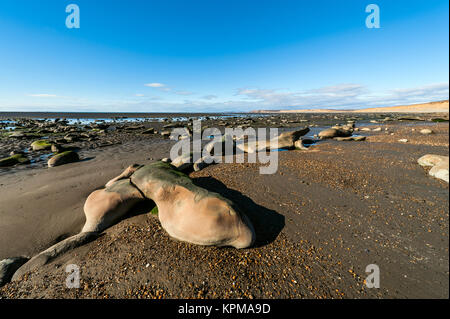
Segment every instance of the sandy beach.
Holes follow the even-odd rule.
[[[256,232],[256,242],[252,247],[243,249],[200,246],[175,240],[164,231],[147,202],[136,206],[119,222],[102,233],[98,239],[67,252],[43,266],[0,288],[0,298],[448,298],[449,263],[448,258],[448,183],[430,176],[416,161],[425,154],[448,155],[449,129],[448,114],[420,114],[420,120],[402,119],[402,114],[358,115],[356,121],[357,133],[366,136],[366,141],[318,140],[306,150],[280,151],[278,171],[272,175],[260,175],[258,163],[215,164],[188,175],[196,185],[218,193],[237,204],[251,220]],[[31,257],[61,240],[79,232],[85,221],[83,206],[89,194],[134,163],[147,164],[168,156],[174,142],[157,134],[141,134],[151,126],[161,133],[169,122],[151,121],[120,123],[123,127],[110,132],[88,135],[64,146],[76,147],[81,161],[50,168],[46,167],[45,151],[29,151],[30,163],[0,169],[0,259],[21,256]],[[295,115],[286,114],[255,117],[205,119],[206,126],[247,125],[266,127],[280,127],[283,132],[307,126],[311,127],[309,138],[324,128],[349,120],[349,114],[327,114]],[[65,287],[67,264],[77,264],[81,271],[81,289],[69,289]],[[370,289],[365,286],[366,268],[370,264],[378,264],[381,276],[381,289]],[[12,143],[11,138],[4,135],[0,140],[2,157],[31,143],[34,139],[20,139]],[[420,129],[431,129],[434,134],[422,135]],[[49,140],[56,140],[60,136],[50,134]],[[126,130],[130,126],[142,126],[136,129]],[[372,131],[362,131],[367,126]]]

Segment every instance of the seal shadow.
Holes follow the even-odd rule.
[[[285,217],[273,210],[269,209],[257,204],[251,199],[238,191],[229,188],[221,182],[214,178],[210,177],[199,177],[192,179],[195,185],[202,187],[210,191],[215,192],[232,201],[239,209],[243,213],[249,218],[253,225],[256,235],[256,240],[252,247],[254,248],[264,246],[274,241],[285,226]]]

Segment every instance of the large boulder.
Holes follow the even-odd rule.
[[[262,143],[257,141],[249,142],[244,143],[244,142],[237,143],[236,147],[243,151],[247,153],[253,153],[263,151],[267,151],[277,149],[296,149],[295,142],[297,141],[311,130],[307,127],[296,131],[285,132],[276,137],[272,138],[272,139]]]
[[[56,154],[48,160],[48,167],[53,167],[70,163],[79,161],[79,157],[77,153],[73,151],[64,151],[64,152]]]
[[[97,190],[90,194],[85,202],[84,209],[86,220],[82,232],[100,232],[111,226],[122,218],[125,214],[129,212],[132,207],[139,202],[145,200],[145,199],[141,193],[135,186],[130,183],[130,180],[125,177],[121,178],[119,174],[116,181],[110,181],[105,189]],[[128,168],[125,172],[120,175],[126,176],[126,172],[133,171]]]
[[[353,132],[353,128],[347,127],[334,127],[332,128],[326,129],[320,132],[319,132],[318,136],[322,139],[332,138],[337,137],[347,137],[351,136]]]
[[[8,135],[9,138],[16,138],[20,139],[22,138],[26,138],[27,136],[24,132],[18,131],[16,132],[14,132]]]
[[[328,138],[333,138],[338,136],[338,129],[332,128],[328,128],[330,129],[321,130],[323,131],[319,132],[318,136],[323,139]]]
[[[429,172],[429,175],[442,180],[449,182],[449,156],[444,156],[429,154],[427,154],[418,159],[419,165],[426,167],[432,167]]]
[[[281,134],[276,138],[272,139],[270,145],[268,146],[272,149],[274,148],[273,145],[277,145],[277,148],[284,149],[294,149],[295,147],[295,142],[310,131],[311,130],[307,127],[300,130],[288,132],[285,132]],[[274,143],[276,142],[277,144]]]
[[[30,162],[29,159],[22,154],[16,154],[11,156],[0,160],[0,167],[7,167],[12,166],[18,164],[24,164]]]
[[[45,140],[37,140],[39,141],[34,141],[31,145],[32,150],[35,151],[51,149],[52,144]]]
[[[419,131],[421,132],[420,133],[424,135],[427,135],[435,133],[430,129],[423,129]]]
[[[215,193],[194,185],[190,178],[176,169],[170,164],[162,162],[156,162],[144,166],[131,175],[131,182],[149,199],[153,200],[158,208],[158,215],[162,226],[168,233],[172,237],[179,240],[201,245],[232,246],[236,248],[245,248],[251,246],[255,239],[255,232],[249,219],[237,209],[232,202]]]

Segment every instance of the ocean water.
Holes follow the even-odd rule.
[[[266,117],[270,114],[234,113],[225,113],[221,115],[187,116],[177,116],[173,117],[169,115],[164,117],[160,116],[156,117],[125,117],[117,118],[109,113],[111,117],[95,118],[68,118],[58,117],[36,118],[32,119],[39,121],[53,121],[56,119],[66,120],[71,125],[87,125],[95,123],[113,123],[117,124],[124,123],[134,123],[157,122],[163,122],[169,118],[172,122],[180,122],[187,121],[190,119],[204,120],[208,119],[215,120],[223,120],[235,118],[251,117]],[[0,128],[7,130],[15,130],[15,120],[10,120],[0,119]]]

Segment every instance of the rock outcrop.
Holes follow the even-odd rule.
[[[251,246],[256,238],[251,221],[231,202],[218,194],[196,186],[189,177],[170,164],[160,161],[143,166],[133,165],[129,167],[121,174],[107,183],[105,189],[97,190],[90,194],[85,204],[84,209],[87,220],[81,232],[100,232],[115,223],[127,213],[138,202],[148,199],[154,201],[157,207],[159,219],[163,228],[174,238],[196,244],[203,245],[232,246],[236,248],[243,248]]]
[[[431,167],[430,172],[429,170],[429,175],[442,180],[449,182],[449,156],[444,156],[429,154],[427,154],[418,159],[419,165],[426,167]]]
[[[33,142],[31,145],[32,150],[35,151],[42,150],[46,150],[51,148],[51,143],[45,140],[40,140]]]
[[[107,188],[95,191],[88,196],[84,206],[84,210],[86,218],[86,222],[81,232],[100,232],[111,226],[129,212],[132,207],[139,202],[145,200],[145,199],[137,188],[132,185],[129,179],[121,179],[110,184]]]
[[[322,131],[318,134],[319,138],[324,139],[325,139],[337,137],[347,137],[351,136],[353,132],[353,128],[350,126],[344,126],[340,127],[336,126]]]
[[[12,281],[18,280],[26,273],[34,270],[50,262],[59,256],[66,252],[75,248],[83,245],[97,238],[99,233],[91,232],[83,232],[78,234],[61,241],[33,257],[19,268],[12,277]]]
[[[156,162],[139,168],[130,178],[133,185],[139,188],[146,198],[153,200],[158,208],[158,216],[162,226],[170,236],[179,240],[201,245],[232,246],[236,248],[245,248],[251,246],[255,239],[255,233],[250,220],[236,208],[234,204],[220,195],[206,190],[193,184],[192,180],[169,164],[162,162]]]
[[[295,142],[311,130],[307,127],[296,131],[285,132],[276,137],[262,143],[257,141],[244,143],[242,142],[236,144],[236,147],[243,151],[247,153],[253,153],[263,151],[268,151],[276,149],[286,149],[291,150],[296,148]]]
[[[0,160],[0,167],[7,167],[12,166],[18,164],[24,164],[30,162],[29,159],[22,154],[17,154]]]

